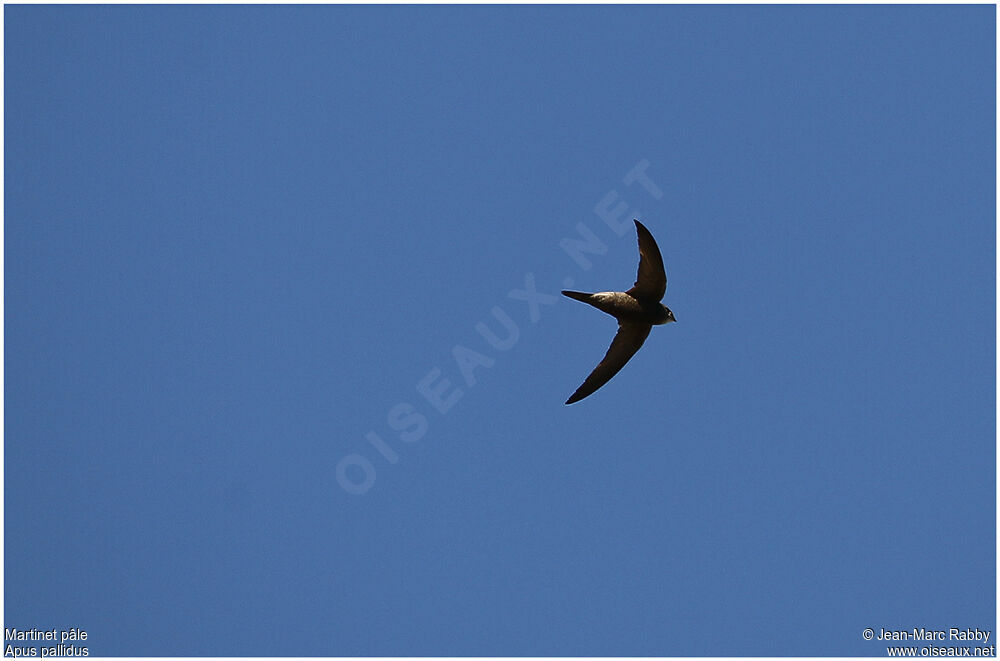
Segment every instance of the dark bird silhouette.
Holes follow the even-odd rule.
[[[561,291],[566,296],[589,304],[615,317],[619,323],[619,329],[603,359],[567,401],[567,406],[590,395],[610,380],[642,346],[653,326],[676,321],[670,309],[660,303],[665,292],[667,281],[661,255],[653,236],[638,220],[634,220],[637,232],[640,257],[637,279],[633,287],[626,292],[612,292],[586,293],[571,291]]]

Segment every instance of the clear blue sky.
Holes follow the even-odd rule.
[[[995,628],[995,35],[993,6],[525,7],[6,6],[5,10],[5,626],[86,628],[90,655],[884,655],[882,643],[862,640],[863,628]],[[562,405],[607,350],[616,323],[598,311],[568,299],[522,301],[528,275],[546,298],[565,286],[592,291],[631,287],[638,259],[633,228],[620,236],[593,211],[602,202],[648,225],[663,252],[676,324],[656,328],[636,358],[602,390],[573,407]],[[560,247],[582,223],[606,249],[583,268]],[[487,343],[477,323],[508,339],[494,306],[517,327],[516,341]],[[420,382],[451,404],[444,414],[417,390]],[[626,174],[641,163],[660,196]]]

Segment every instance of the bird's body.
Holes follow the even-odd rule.
[[[612,378],[640,348],[654,325],[662,325],[675,320],[671,310],[660,303],[666,288],[666,277],[660,252],[651,234],[639,221],[635,220],[639,244],[640,260],[636,284],[626,292],[609,292],[587,293],[563,290],[564,295],[591,305],[616,318],[619,323],[619,329],[605,357],[565,404],[571,404],[590,395]]]
[[[668,315],[669,310],[657,301],[641,300],[625,292],[600,292],[591,294],[572,291],[562,291],[564,295],[589,304],[621,321],[630,321],[655,325],[665,324],[672,320]]]

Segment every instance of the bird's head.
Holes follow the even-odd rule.
[[[656,323],[659,324],[665,324],[671,322],[675,322],[676,320],[671,310],[667,307],[661,304],[661,308],[659,316]]]

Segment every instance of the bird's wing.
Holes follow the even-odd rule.
[[[633,220],[636,226],[640,256],[637,279],[634,286],[627,293],[637,298],[646,299],[661,300],[665,292],[667,280],[660,251],[652,235],[638,220]]]
[[[572,404],[590,395],[610,380],[629,360],[641,347],[652,328],[650,324],[622,323],[605,356],[584,382],[565,403]]]

